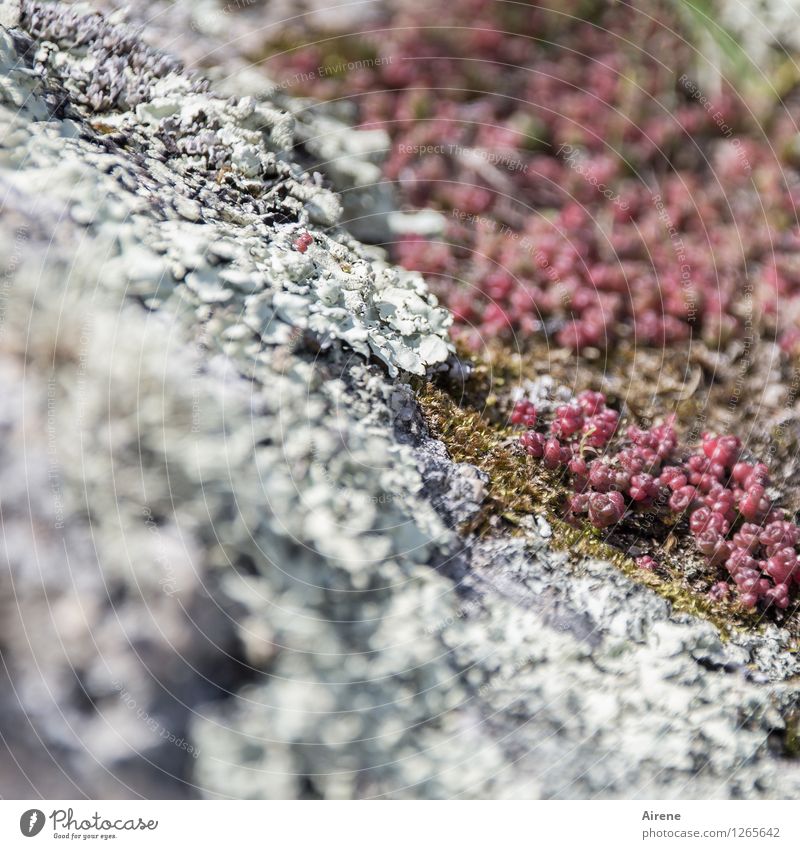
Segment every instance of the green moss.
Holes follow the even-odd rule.
[[[792,712],[785,718],[786,726],[784,741],[784,750],[787,757],[794,758],[800,758],[800,712]]]
[[[339,78],[348,73],[347,64],[353,62],[373,63],[377,58],[376,48],[364,39],[357,36],[336,34],[321,38],[310,45],[306,34],[299,30],[288,30],[247,55],[255,63],[268,62],[272,59],[298,53],[307,53],[311,46],[318,56],[317,67],[311,73],[310,79],[316,79],[318,68],[325,68],[325,78]],[[303,86],[298,84],[299,90]]]
[[[515,435],[512,430],[492,422],[478,411],[459,406],[447,392],[427,383],[418,397],[431,432],[446,445],[454,461],[473,464],[490,475],[489,494],[481,514],[468,530],[481,532],[489,530],[489,520],[496,516],[512,526],[517,525],[523,516],[544,511],[549,515],[553,515],[563,496],[553,476],[534,464],[532,460],[515,449]]]

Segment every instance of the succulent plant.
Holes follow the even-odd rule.
[[[734,435],[703,433],[699,452],[679,443],[672,418],[646,429],[630,425],[623,435],[616,435],[618,415],[607,407],[604,394],[596,392],[582,392],[573,403],[558,406],[548,423],[541,418],[519,438],[523,449],[550,470],[563,469],[575,491],[568,501],[568,512],[586,516],[595,527],[606,530],[623,521],[628,511],[660,512],[678,518],[686,516],[695,547],[711,568],[724,568],[734,583],[724,593],[720,587],[728,582],[717,582],[711,596],[720,601],[731,592],[748,608],[759,604],[787,609],[800,581],[800,527],[786,519],[783,509],[775,508],[766,493],[771,481],[766,463],[741,461],[741,442]],[[599,445],[585,438],[596,431],[586,425],[606,417],[615,424],[603,430]],[[637,564],[650,570],[656,565],[650,555],[638,557]],[[530,409],[530,402],[522,400],[515,405],[515,412]],[[512,415],[513,424],[526,424],[520,415]],[[601,449],[604,455],[592,458]]]

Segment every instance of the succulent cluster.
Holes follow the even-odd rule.
[[[770,474],[765,463],[743,461],[741,444],[736,436],[704,433],[698,451],[692,452],[679,445],[673,419],[646,429],[632,425],[618,435],[619,413],[607,407],[604,394],[587,390],[578,395],[575,402],[557,407],[545,430],[533,428],[541,423],[533,405],[524,399],[515,405],[510,422],[529,428],[518,439],[523,449],[550,470],[562,468],[568,475],[574,492],[568,503],[572,515],[585,515],[597,528],[608,528],[622,521],[627,512],[656,512],[676,520],[686,519],[696,547],[711,567],[724,567],[735,585],[740,603],[751,608],[760,601],[784,610],[789,604],[793,584],[800,584],[800,559],[797,552],[800,530],[769,497]],[[723,581],[712,587],[712,598],[724,598],[730,585]],[[652,569],[658,564],[647,554],[636,561],[641,568]]]
[[[715,349],[753,332],[779,337],[785,352],[800,352],[800,334],[794,329],[800,312],[800,273],[795,257],[800,241],[796,214],[797,180],[792,161],[794,122],[776,114],[767,141],[756,128],[742,99],[729,87],[707,92],[692,79],[692,60],[675,7],[659,6],[658,23],[623,6],[591,4],[567,2],[554,9],[474,0],[448,11],[413,2],[386,5],[376,34],[321,40],[273,56],[271,72],[306,79],[305,91],[322,99],[352,98],[362,126],[387,130],[393,144],[383,170],[407,207],[439,209],[449,222],[443,235],[404,233],[393,247],[395,260],[427,275],[456,317],[454,332],[476,347],[499,336],[544,334],[558,346],[572,350],[606,349],[624,340],[646,346],[670,346],[696,339]],[[315,74],[312,70],[329,62],[325,48],[381,58],[345,76]],[[463,27],[465,13],[474,24]]]

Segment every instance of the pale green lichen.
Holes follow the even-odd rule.
[[[5,178],[10,185],[70,200],[73,218],[104,231],[111,244],[146,243],[134,268],[126,271],[139,296],[159,304],[173,287],[179,296],[190,294],[200,303],[224,306],[233,315],[259,316],[255,332],[272,336],[274,321],[315,333],[324,345],[338,338],[362,354],[382,360],[392,376],[404,371],[419,375],[450,356],[449,313],[438,306],[419,275],[394,269],[366,254],[357,242],[334,228],[341,214],[340,199],[283,156],[294,144],[292,115],[248,97],[226,100],[198,90],[198,82],[173,70],[151,81],[150,96],[131,109],[108,108],[99,115],[107,134],[117,135],[120,153],[106,153],[73,132],[73,122],[21,123],[16,107],[24,106],[26,116],[39,122],[48,115],[47,99],[38,92],[47,76],[51,86],[74,88],[91,74],[86,58],[69,52],[75,24],[71,21],[50,33],[57,44],[36,54],[33,70],[22,66],[8,34],[3,32],[0,57],[12,84],[4,89],[0,128],[7,139],[13,126],[20,135],[7,145]],[[238,226],[236,242],[222,262],[208,255],[207,246],[225,239],[232,224]],[[195,174],[199,167],[225,169],[224,187],[198,184]],[[314,224],[323,227],[305,254],[292,246],[299,234]],[[269,209],[278,202],[278,192],[284,195],[282,216],[295,215],[295,223],[269,223]],[[148,165],[137,167],[120,155],[132,140]],[[178,155],[166,156],[162,137],[171,132]],[[159,222],[152,221],[152,206],[160,207]],[[114,168],[123,169],[130,178],[120,181]],[[151,255],[153,250],[164,255],[163,263]],[[89,102],[77,107],[89,116]]]

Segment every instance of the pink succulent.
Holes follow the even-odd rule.
[[[625,511],[624,497],[618,492],[613,491],[605,493],[595,492],[590,495],[588,509],[590,521],[598,528],[605,528],[615,524],[621,520]]]
[[[535,427],[537,420],[537,412],[533,403],[524,400],[518,402],[513,409],[510,422],[514,425],[522,425],[527,428],[531,428]]]

